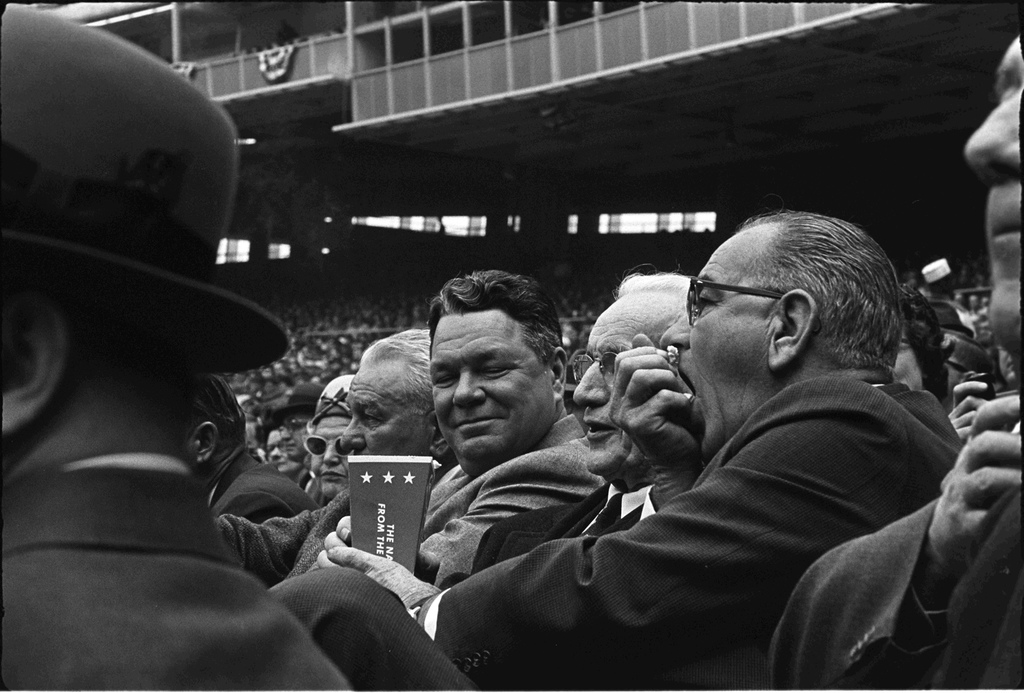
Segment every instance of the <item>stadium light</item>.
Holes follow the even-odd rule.
[[[326,255],[330,253],[330,249],[326,247],[324,247],[321,249],[321,253],[324,255]]]
[[[258,141],[254,138],[239,138],[235,140],[236,145],[253,145]]]
[[[324,222],[327,223],[332,223],[333,219],[331,216],[327,216],[324,218]]]

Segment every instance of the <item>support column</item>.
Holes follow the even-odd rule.
[[[172,63],[178,63],[182,61],[181,30],[181,20],[180,9],[181,3],[175,2],[171,4],[171,19]]]

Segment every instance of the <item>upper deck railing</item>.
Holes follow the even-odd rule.
[[[648,2],[562,26],[553,26],[533,32],[432,55],[402,62],[389,61],[391,50],[387,50],[380,67],[361,68],[357,52],[379,39],[360,26],[356,31],[304,38],[287,47],[177,65],[194,84],[212,98],[223,101],[337,81],[351,82],[351,121],[336,130],[372,121],[590,77],[600,78],[633,66],[643,67],[662,58],[786,32],[818,22],[829,22],[879,6],[866,3],[758,3]],[[385,18],[372,32],[384,32],[384,44],[391,47],[393,24]]]

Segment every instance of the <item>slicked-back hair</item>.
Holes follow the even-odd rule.
[[[840,368],[893,370],[901,336],[902,324],[898,284],[894,268],[881,247],[855,224],[820,214],[784,210],[756,216],[742,223],[736,233],[742,233],[758,226],[774,226],[778,233],[766,252],[754,263],[754,276],[748,278],[752,285],[781,292],[802,288],[814,297],[820,309],[820,330],[816,341],[830,354]]]
[[[555,305],[536,280],[530,277],[497,270],[475,271],[467,276],[451,279],[431,301],[429,319],[430,339],[434,337],[438,323],[442,317],[496,309],[501,310],[518,323],[523,329],[525,342],[543,363],[547,363],[557,349],[562,346],[561,330]]]
[[[941,402],[948,393],[948,369],[946,365],[946,359],[953,349],[953,345],[945,343],[945,336],[934,308],[923,295],[906,285],[900,285],[900,294],[905,336],[921,368],[924,389],[935,395]]]
[[[216,425],[218,432],[218,449],[244,444],[246,440],[245,426],[246,420],[245,415],[237,401],[236,397],[223,377],[213,374],[200,374],[195,377],[192,403],[190,415],[190,431],[202,423],[208,421]]]
[[[407,366],[407,377],[404,385],[396,395],[404,403],[423,413],[433,411],[432,384],[430,377],[430,350],[431,338],[427,329],[419,328],[404,331],[373,342],[364,352],[361,363],[397,358],[402,360]]]
[[[670,272],[653,272],[649,273],[632,273],[623,278],[613,294],[614,301],[629,295],[642,292],[666,292],[680,295],[680,301],[685,302],[689,288],[689,279],[682,275]]]

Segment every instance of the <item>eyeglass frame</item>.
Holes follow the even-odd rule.
[[[574,355],[570,362],[570,368],[578,385],[588,370],[596,363],[602,375],[614,375],[616,359],[620,352],[608,351],[600,354],[598,359],[595,359],[585,352]],[[679,361],[679,355],[678,348],[673,345],[669,345],[666,350],[656,350],[666,360],[673,369],[678,369]],[[576,365],[586,362],[586,368]]]
[[[747,287],[717,283],[705,280],[692,276],[685,276],[689,281],[689,287],[687,295],[686,310],[689,324],[691,328],[700,316],[699,302],[700,292],[705,288],[727,291],[749,295],[771,298],[778,300],[784,297],[785,293],[753,287]]]

